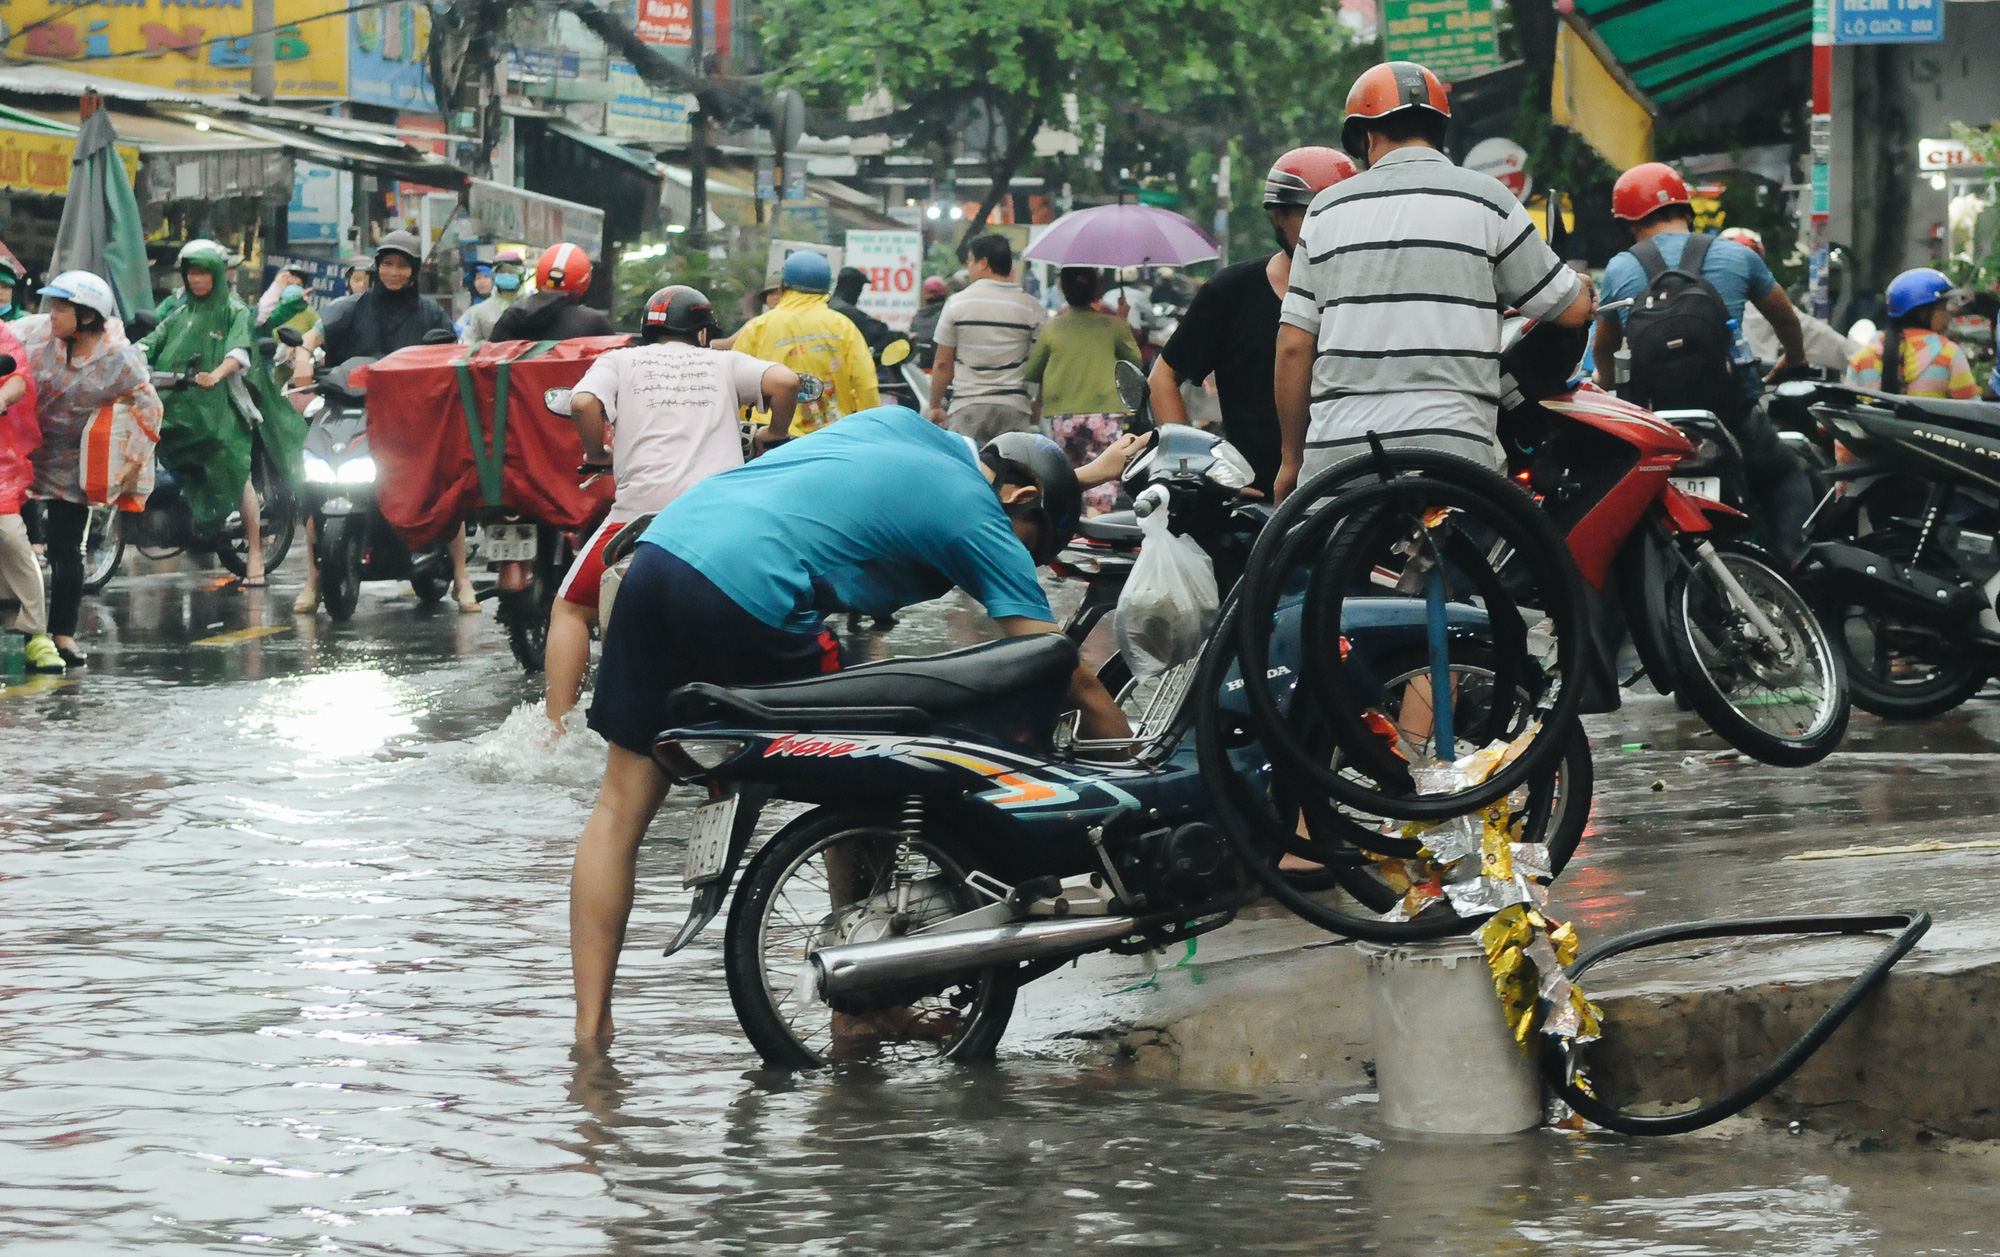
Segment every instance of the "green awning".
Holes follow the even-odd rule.
[[[1584,27],[1615,58],[1619,71],[1654,105],[1663,109],[1811,43],[1811,6],[1801,0],[1573,0],[1569,19]]]
[[[594,151],[629,165],[637,172],[651,178],[660,177],[656,161],[649,155],[642,155],[605,136],[592,133],[564,120],[551,120],[548,125],[550,130]]]

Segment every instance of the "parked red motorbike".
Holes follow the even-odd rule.
[[[1592,592],[1598,682],[1586,696],[1585,712],[1616,710],[1620,690],[1646,675],[1661,694],[1678,692],[1718,735],[1760,761],[1786,766],[1816,763],[1838,746],[1847,724],[1849,698],[1845,673],[1830,639],[1778,560],[1744,540],[1750,521],[1739,510],[1674,483],[1673,471],[1697,449],[1667,414],[1655,414],[1572,377],[1586,331],[1514,318],[1503,334],[1502,436],[1513,474],[1532,491],[1566,534],[1575,559]],[[1616,664],[1621,616],[1640,660],[1640,670],[1618,682]],[[1683,415],[1691,424],[1716,423],[1713,414]]]

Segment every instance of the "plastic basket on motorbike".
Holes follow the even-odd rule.
[[[462,519],[488,511],[502,511],[560,529],[584,530],[608,511],[615,489],[608,476],[581,487],[574,472],[584,455],[570,419],[549,409],[548,394],[575,386],[598,354],[630,343],[624,335],[553,342],[496,342],[471,349],[457,345],[417,346],[398,351],[366,367],[368,435],[377,462],[379,503],[384,516],[408,545],[418,547],[447,537]]]

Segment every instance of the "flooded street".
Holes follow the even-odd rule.
[[[1171,1090],[1077,1062],[1094,1009],[1027,1000],[992,1068],[782,1075],[759,1070],[723,987],[718,929],[670,960],[659,952],[686,912],[678,875],[691,792],[677,792],[640,857],[640,896],[620,978],[617,1042],[608,1059],[571,1059],[566,895],[570,853],[594,796],[602,749],[583,731],[547,746],[524,679],[491,618],[421,610],[392,585],[372,585],[350,625],[290,616],[291,583],[256,593],[209,592],[207,576],[131,577],[85,608],[91,669],[0,696],[0,1249],[11,1254],[171,1252],[564,1254],[1070,1252],[1100,1245],[1164,1253],[2000,1254],[2000,1161],[1983,1147],[1865,1146],[1739,1121],[1706,1135],[1651,1141],[1544,1131],[1503,1138],[1420,1139],[1384,1129],[1371,1092],[1244,1095]],[[1777,857],[1814,847],[1990,836],[2000,782],[2000,704],[1988,697],[1922,729],[1891,731],[1858,713],[1845,751],[1808,773],[1704,762],[1720,745],[1657,697],[1593,725],[1602,798],[1595,829],[1562,891],[1588,942],[1636,925],[1702,916],[1919,903],[1941,910],[1930,946],[1972,945],[1991,923],[1996,852],[1800,865]],[[918,607],[885,648],[914,654],[968,639],[981,620],[967,603]],[[1134,983],[1138,962],[1121,960],[1090,981],[1107,997]]]

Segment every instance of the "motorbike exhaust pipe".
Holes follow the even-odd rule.
[[[1082,953],[1117,941],[1140,927],[1139,919],[1129,916],[1059,918],[1009,923],[1005,925],[908,936],[822,948],[811,954],[821,999],[880,988],[954,972],[974,970],[991,965],[1040,959],[1068,952]]]

